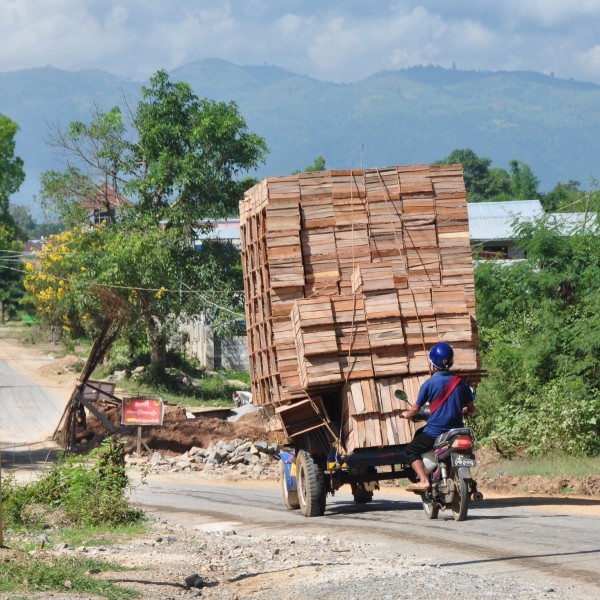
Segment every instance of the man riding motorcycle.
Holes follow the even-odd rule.
[[[467,383],[459,377],[450,372],[454,357],[454,351],[448,343],[442,342],[433,346],[429,353],[429,360],[433,369],[433,374],[422,386],[419,392],[416,404],[402,414],[402,418],[413,420],[425,404],[430,403],[430,416],[425,427],[417,432],[412,440],[403,451],[407,462],[417,474],[418,482],[410,484],[406,489],[410,491],[427,491],[430,486],[423,461],[420,455],[432,449],[438,436],[454,428],[464,427],[463,415],[473,414],[475,410],[473,392]]]

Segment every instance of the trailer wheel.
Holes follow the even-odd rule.
[[[287,510],[294,510],[300,508],[297,491],[290,491],[288,488],[284,462],[280,460],[280,471],[282,490],[284,504]]]
[[[362,483],[352,483],[351,486],[353,497],[355,502],[361,504],[365,504],[371,502],[373,499],[373,492],[367,491]]]
[[[321,468],[310,454],[305,450],[300,450],[297,456],[297,464],[296,462],[297,475],[298,497],[301,513],[306,517],[320,516],[324,514],[326,503],[326,491],[324,474]]]

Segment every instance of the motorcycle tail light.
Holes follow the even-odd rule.
[[[452,447],[461,450],[470,450],[472,447],[472,439],[468,436],[458,436],[452,443]]]

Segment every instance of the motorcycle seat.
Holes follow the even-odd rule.
[[[471,432],[470,428],[454,428],[442,434],[436,439],[435,443],[434,448],[438,448],[454,438],[458,436],[465,435],[471,436]]]

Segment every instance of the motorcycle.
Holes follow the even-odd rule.
[[[473,436],[470,428],[464,427],[452,429],[440,435],[436,440],[433,449],[422,455],[430,485],[429,491],[423,492],[418,492],[422,497],[423,508],[428,519],[437,519],[440,510],[451,508],[453,516],[456,521],[462,521],[466,519],[470,502],[478,502],[483,500],[483,494],[477,490],[477,484],[471,474],[471,468],[476,466],[476,460],[473,450]],[[429,416],[429,408],[423,408],[414,421],[426,421]]]

